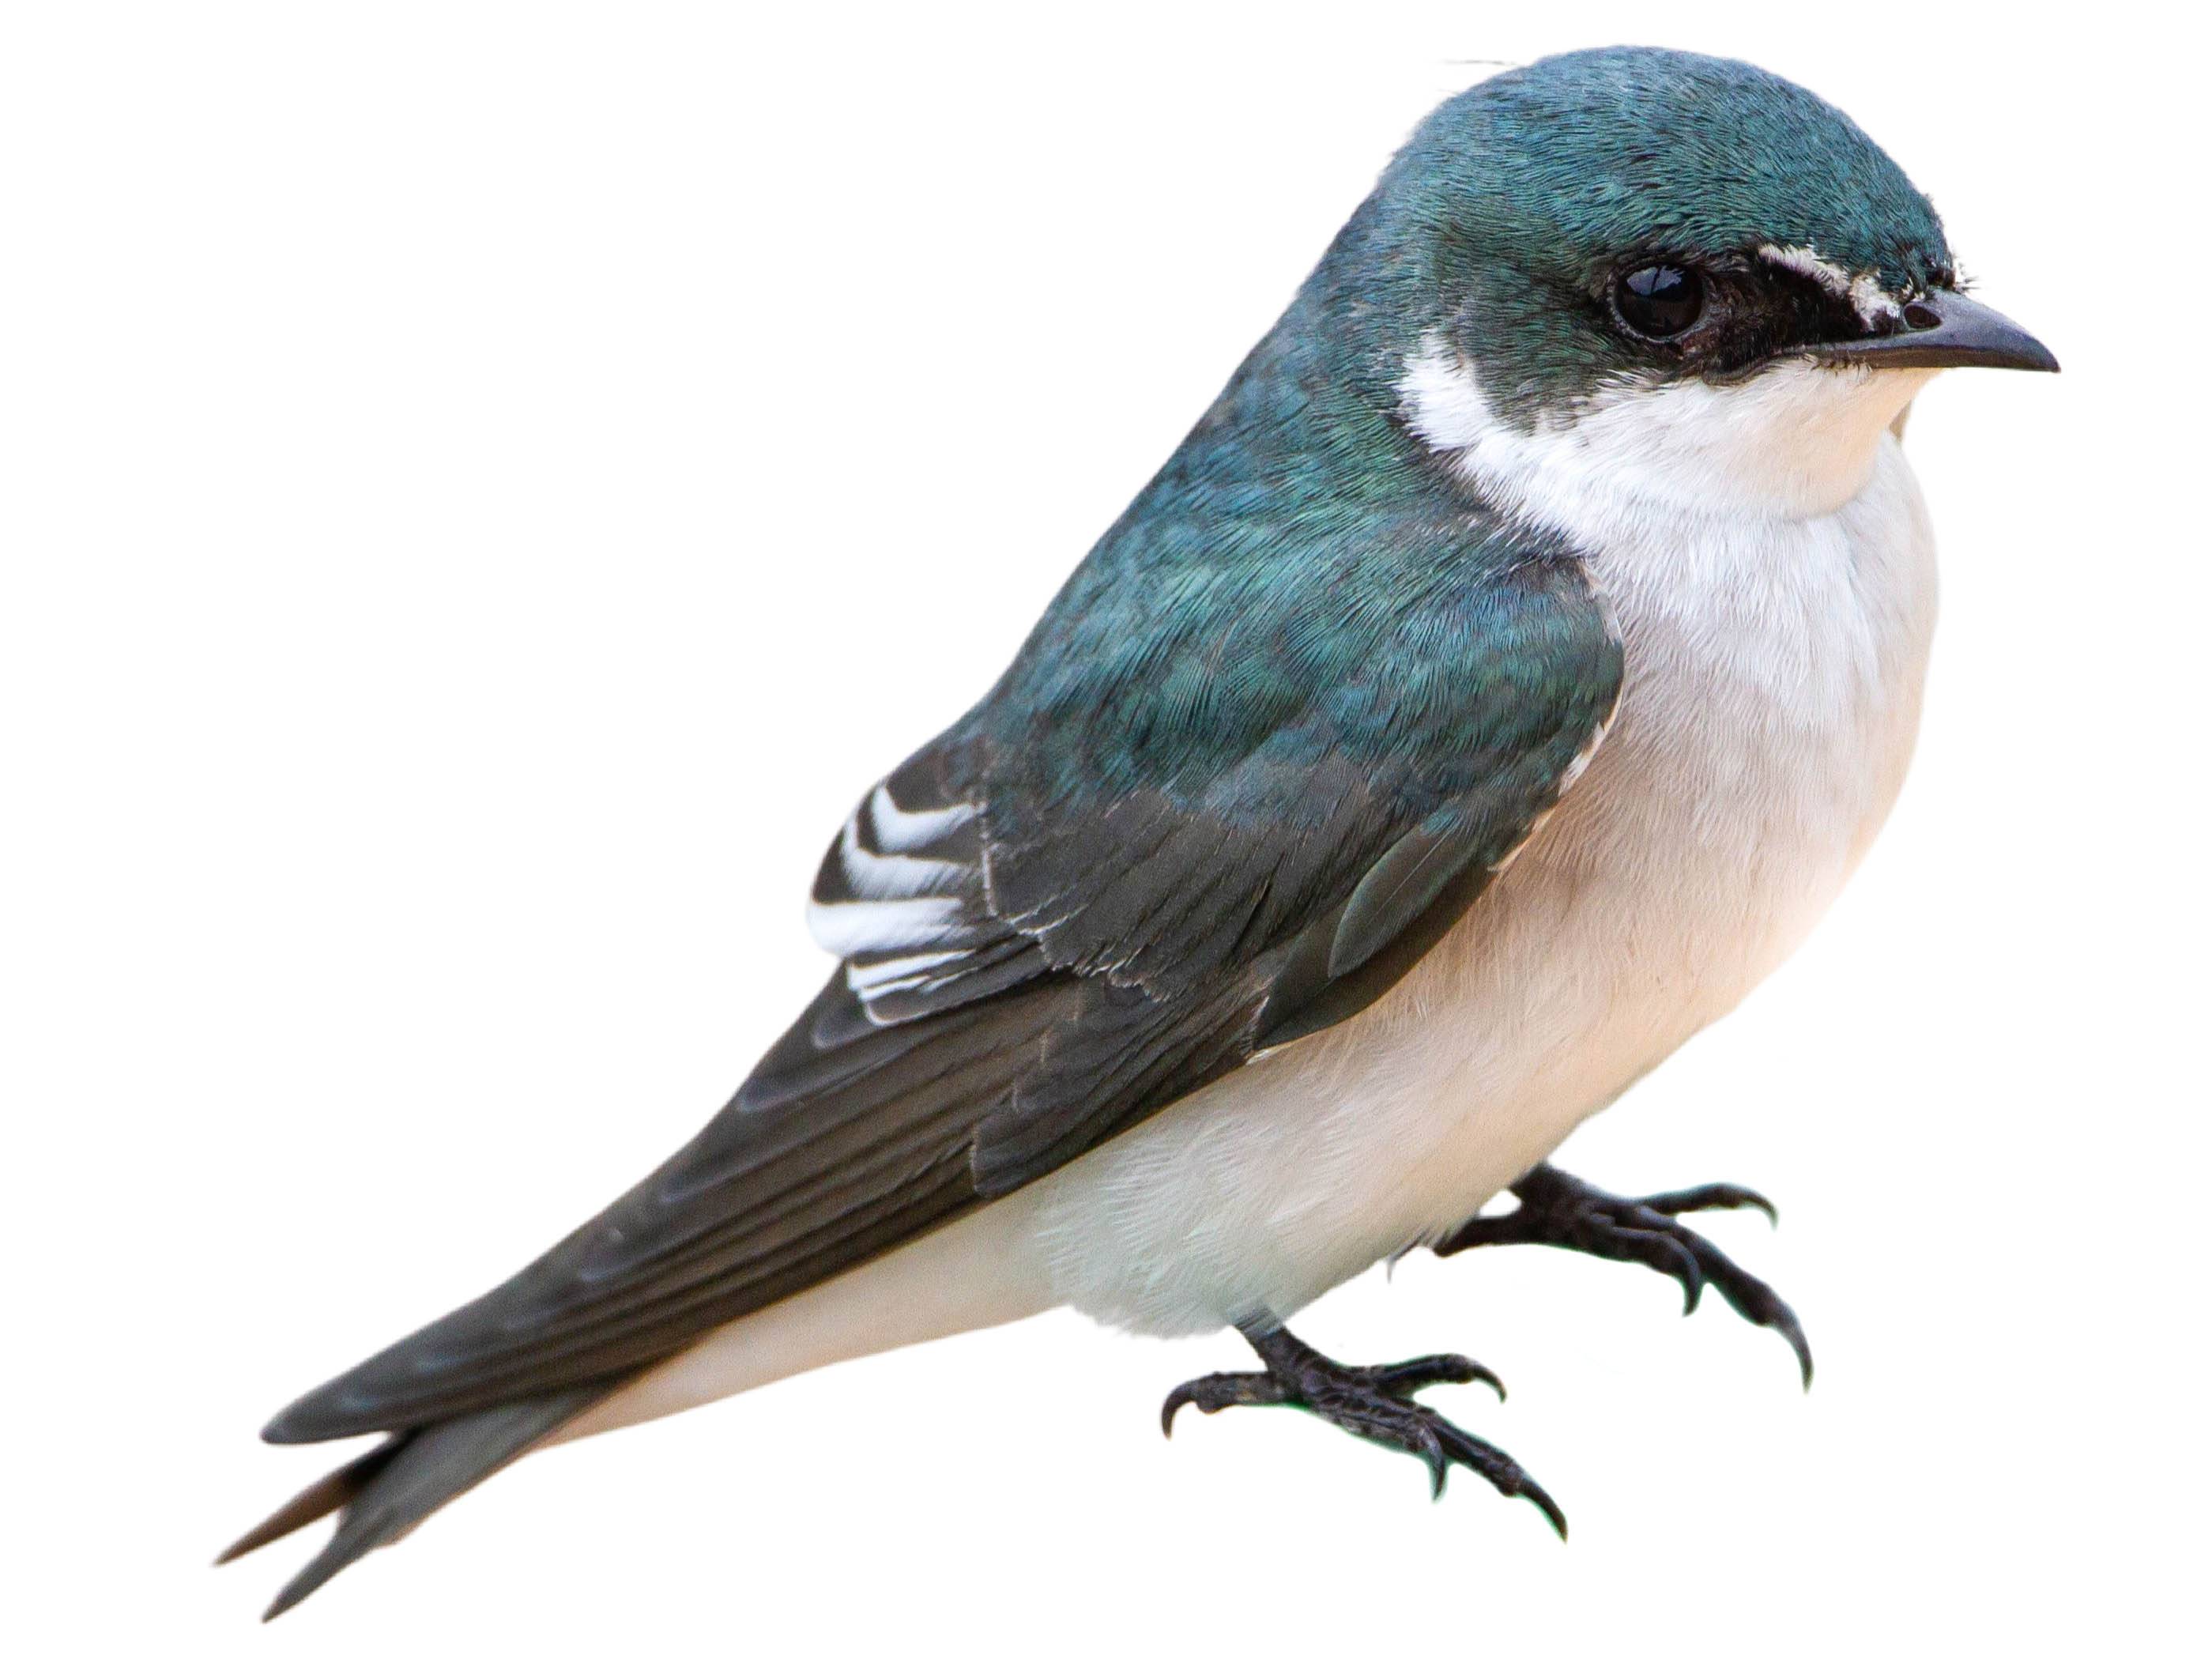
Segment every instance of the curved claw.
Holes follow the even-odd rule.
[[[1492,1371],[1462,1354],[1433,1354],[1393,1364],[1349,1367],[1326,1358],[1279,1327],[1245,1334],[1268,1368],[1262,1373],[1214,1373],[1184,1382],[1169,1394],[1160,1413],[1164,1434],[1171,1435],[1173,1419],[1182,1406],[1194,1403],[1208,1414],[1237,1404],[1296,1405],[1358,1437],[1415,1457],[1428,1469],[1432,1498],[1442,1498],[1454,1463],[1474,1469],[1504,1496],[1526,1496],[1544,1513],[1559,1535],[1565,1536],[1565,1521],[1558,1506],[1510,1455],[1409,1397],[1417,1389],[1439,1383],[1487,1382],[1504,1397],[1504,1386]]]
[[[1705,1281],[1705,1274],[1695,1252],[1669,1233],[1654,1235],[1674,1251],[1683,1270],[1674,1274],[1682,1285],[1684,1294],[1683,1316],[1686,1317],[1694,1313],[1699,1305]]]
[[[1507,1391],[1496,1372],[1463,1355],[1446,1353],[1419,1357],[1413,1360],[1366,1369],[1365,1374],[1379,1387],[1398,1397],[1407,1398],[1423,1388],[1438,1385],[1481,1382],[1492,1388],[1502,1403]]]
[[[1418,1449],[1418,1454],[1428,1468],[1431,1474],[1431,1501],[1440,1501],[1444,1493],[1451,1460],[1437,1439],[1432,1437]]]
[[[1159,1419],[1164,1438],[1172,1438],[1173,1419],[1183,1406],[1192,1402],[1195,1397],[1191,1383],[1186,1382],[1171,1390],[1164,1401]]]
[[[1756,1190],[1731,1183],[1716,1182],[1651,1196],[1638,1200],[1644,1207],[1670,1216],[1709,1210],[1755,1208],[1765,1213],[1772,1226],[1778,1226],[1778,1210],[1771,1201]]]
[[[1785,1304],[1779,1307],[1773,1326],[1790,1345],[1799,1362],[1802,1389],[1808,1392],[1814,1378],[1814,1364],[1808,1340],[1796,1316]]]
[[[1637,1199],[1613,1197],[1548,1164],[1540,1164],[1510,1188],[1522,1206],[1503,1218],[1474,1218],[1431,1247],[1441,1255],[1480,1243],[1535,1243],[1609,1259],[1635,1261],[1675,1279],[1684,1286],[1684,1315],[1695,1311],[1706,1285],[1717,1289],[1736,1311],[1753,1323],[1773,1328],[1788,1341],[1797,1358],[1803,1386],[1809,1389],[1814,1370],[1808,1345],[1795,1313],[1763,1282],[1739,1267],[1720,1249],[1674,1217],[1705,1210],[1756,1208],[1778,1226],[1778,1210],[1764,1194],[1747,1187],[1719,1182]]]
[[[1568,1522],[1562,1509],[1542,1487],[1532,1480],[1526,1480],[1523,1485],[1520,1496],[1533,1503],[1544,1515],[1562,1543],[1568,1540]]]
[[[1194,1404],[1205,1414],[1212,1414],[1237,1404],[1281,1404],[1286,1396],[1280,1382],[1268,1373],[1212,1373],[1188,1381],[1171,1390],[1163,1404],[1160,1418],[1163,1437],[1171,1438],[1173,1419],[1183,1405]]]
[[[1693,1246],[1677,1235],[1672,1225],[1655,1212],[1658,1225],[1640,1226],[1632,1219],[1594,1213],[1590,1218],[1595,1236],[1610,1248],[1608,1252],[1632,1260],[1676,1279],[1684,1289],[1684,1316],[1692,1314],[1698,1306],[1707,1275]]]
[[[1435,1428],[1448,1463],[1454,1461],[1483,1475],[1502,1496],[1524,1498],[1535,1505],[1544,1515],[1562,1542],[1567,1538],[1567,1519],[1558,1503],[1506,1453],[1444,1419],[1439,1419]],[[1440,1498],[1443,1488],[1443,1471],[1437,1470],[1434,1492]]]
[[[1809,1391],[1814,1374],[1814,1362],[1802,1324],[1793,1310],[1766,1283],[1737,1267],[1717,1250],[1712,1250],[1713,1261],[1708,1264],[1708,1276],[1732,1307],[1750,1322],[1775,1330],[1790,1344],[1798,1361],[1802,1387]]]

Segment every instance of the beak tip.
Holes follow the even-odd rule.
[[[1904,325],[1892,332],[1839,342],[1826,349],[1830,360],[1898,368],[1985,367],[2054,374],[2061,371],[2057,358],[2041,342],[2001,313],[1953,290],[1943,290],[1914,301],[1904,310]]]
[[[2053,374],[2061,373],[2061,364],[2056,356],[2041,340],[2014,325],[2008,325],[1996,366],[2012,368],[2027,372]]]

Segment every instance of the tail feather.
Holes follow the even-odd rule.
[[[263,1616],[269,1620],[286,1612],[371,1550],[396,1540],[436,1510],[515,1460],[612,1389],[614,1384],[597,1382],[474,1412],[398,1434],[307,1488],[224,1552],[217,1564],[236,1559],[338,1510],[339,1524],[322,1550],[284,1586]]]
[[[221,1566],[274,1542],[353,1502],[394,1457],[410,1437],[404,1433],[388,1437],[382,1443],[349,1463],[333,1470],[302,1491],[223,1551],[214,1564]]]

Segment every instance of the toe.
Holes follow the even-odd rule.
[[[1172,1390],[1164,1402],[1159,1418],[1164,1437],[1171,1437],[1174,1418],[1184,1405],[1195,1405],[1204,1414],[1212,1414],[1237,1405],[1274,1405],[1285,1403],[1288,1396],[1283,1384],[1269,1373],[1214,1373],[1188,1381]]]
[[[1503,1496],[1524,1498],[1538,1507],[1563,1541],[1568,1534],[1565,1513],[1553,1498],[1512,1457],[1498,1448],[1443,1419],[1437,1419],[1439,1434],[1449,1458],[1483,1475]]]
[[[1501,1379],[1492,1370],[1461,1354],[1437,1354],[1388,1365],[1368,1368],[1366,1373],[1376,1387],[1396,1398],[1407,1399],[1421,1389],[1435,1385],[1481,1382],[1492,1388],[1502,1401],[1506,1394]]]
[[[1620,1215],[1604,1218],[1597,1236],[1602,1253],[1641,1264],[1675,1279],[1683,1290],[1685,1316],[1695,1311],[1699,1304],[1706,1277],[1697,1246],[1697,1237],[1658,1212],[1627,1205]]]
[[[1810,1389],[1814,1364],[1802,1326],[1794,1310],[1764,1281],[1743,1270],[1708,1244],[1701,1252],[1707,1278],[1738,1314],[1753,1323],[1774,1329],[1789,1343],[1797,1358],[1803,1388]]]
[[[1765,1213],[1771,1224],[1778,1224],[1778,1212],[1772,1202],[1756,1190],[1730,1183],[1716,1182],[1648,1197],[1638,1201],[1645,1207],[1669,1216],[1711,1210],[1754,1208]]]

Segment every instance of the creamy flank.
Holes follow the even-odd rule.
[[[1405,367],[1406,421],[1485,500],[1564,534],[1583,552],[1624,640],[1628,674],[1617,717],[1578,783],[1469,915],[1387,997],[1349,1021],[1271,1053],[1024,1190],[867,1266],[723,1328],[609,1398],[557,1436],[567,1439],[684,1408],[827,1363],[1071,1304],[1106,1322],[1157,1334],[1196,1334],[1254,1316],[1280,1319],[1391,1253],[1440,1234],[1480,1206],[1702,1027],[1729,1010],[1802,939],[1868,846],[1898,792],[1912,746],[1935,608],[1933,541],[1918,490],[1892,428],[1930,374],[1782,362],[1736,386],[1620,386],[1569,418],[1526,430],[1499,419],[1467,364],[1433,338]],[[816,920],[832,939],[864,921],[926,954],[929,872],[890,863],[854,885],[883,909]],[[877,846],[914,844],[886,802]]]

